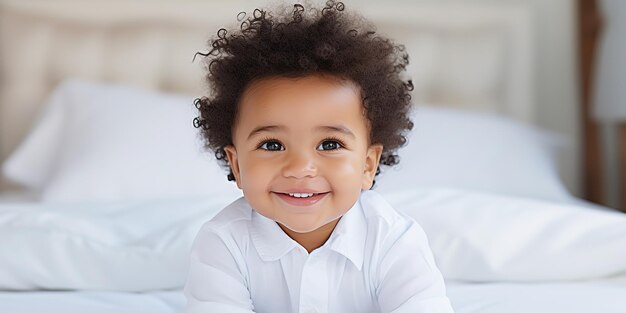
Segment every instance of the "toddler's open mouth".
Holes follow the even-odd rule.
[[[277,196],[285,202],[292,205],[302,206],[306,206],[313,205],[326,196],[330,192],[323,192],[319,193],[311,192],[296,192],[290,193],[274,192]]]

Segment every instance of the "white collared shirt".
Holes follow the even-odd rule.
[[[446,294],[443,278],[435,263],[423,230],[413,219],[396,211],[375,191],[363,191],[359,200],[339,221],[328,240],[320,247],[309,254],[304,248],[286,234],[276,223],[253,210],[244,198],[234,201],[211,220],[203,225],[195,240],[190,260],[190,269],[184,292],[187,299],[186,313],[286,313],[290,312],[311,313],[411,312],[438,313],[453,313],[452,308]]]

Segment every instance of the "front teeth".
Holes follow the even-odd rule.
[[[313,193],[290,193],[288,194],[292,197],[305,198],[310,197],[314,195]]]

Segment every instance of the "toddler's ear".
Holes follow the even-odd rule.
[[[237,154],[235,147],[231,145],[227,145],[229,146],[224,147],[225,152],[232,172],[235,178],[236,182],[238,188],[241,189],[240,178],[240,174],[238,161]]]
[[[373,183],[382,153],[383,149],[383,144],[372,144],[368,149],[365,162],[365,168],[363,173],[362,186],[362,190],[367,190],[372,187]]]

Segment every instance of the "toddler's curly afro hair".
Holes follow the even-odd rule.
[[[237,105],[245,89],[251,82],[264,78],[280,76],[285,77],[301,77],[318,74],[329,75],[355,83],[360,88],[363,105],[370,123],[370,142],[383,144],[383,149],[380,164],[390,166],[400,162],[395,150],[407,143],[405,135],[414,125],[407,116],[411,105],[409,92],[414,88],[410,79],[405,81],[399,76],[405,71],[409,61],[403,45],[396,45],[389,39],[376,34],[372,25],[357,15],[344,13],[344,3],[329,0],[321,10],[311,8],[307,11],[302,4],[295,4],[292,9],[283,10],[286,14],[274,16],[268,11],[255,9],[252,15],[246,18],[244,11],[237,16],[241,28],[231,30],[219,29],[216,37],[209,40],[210,52],[197,54],[204,56],[208,70],[206,78],[210,87],[210,95],[194,100],[201,116],[194,118],[194,126],[200,129],[207,148],[211,149],[222,166],[229,168],[224,148],[232,143],[232,128],[237,112]],[[229,180],[235,180],[232,170],[227,176]]]

